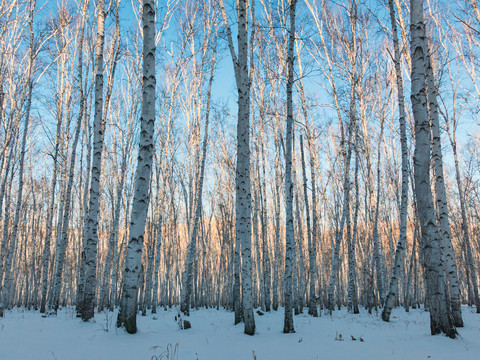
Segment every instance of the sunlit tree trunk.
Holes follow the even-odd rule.
[[[110,71],[108,77],[105,102],[103,112],[107,117],[107,113],[110,107],[111,97],[115,76],[117,64],[119,60],[121,47],[119,11],[120,0],[116,0],[115,9],[115,33],[110,52],[111,58]],[[105,265],[103,271],[103,280],[99,290],[100,290],[99,303],[99,311],[103,310],[108,292],[108,283],[111,279],[110,274],[114,255],[113,254],[116,248],[116,244],[114,244],[115,236],[112,234],[109,238],[107,256],[105,260]]]
[[[95,51],[95,89],[94,130],[92,164],[87,223],[87,227],[85,235],[85,280],[83,299],[82,305],[80,310],[82,319],[86,322],[94,316],[96,284],[97,255],[98,233],[98,218],[100,202],[100,179],[102,168],[102,158],[105,124],[103,110],[103,54],[105,31],[105,17],[104,0],[99,0],[97,6],[97,35]]]
[[[220,4],[222,15],[227,32],[229,47],[233,63],[238,93],[237,151],[236,176],[236,241],[241,241],[242,253],[242,293],[244,328],[244,332],[249,335],[255,335],[255,325],[253,309],[252,269],[251,258],[251,201],[250,178],[250,78],[248,66],[248,1],[244,0],[238,1],[237,9],[238,19],[238,60],[236,54],[226,13],[222,0],[219,0]],[[250,8],[254,20],[255,2]],[[254,36],[255,24],[252,24],[252,39]]]
[[[349,216],[349,208],[348,204],[350,200],[350,165],[352,149],[351,143],[352,143],[353,132],[355,131],[355,118],[351,116],[348,132],[348,140],[346,144],[346,153],[344,157],[345,162],[344,166],[343,191],[343,209],[339,226],[336,233],[335,242],[332,251],[332,258],[331,273],[329,283],[328,292],[327,307],[330,312],[334,311],[335,301],[334,294],[335,284],[339,275],[339,262],[340,246],[343,235],[345,222],[347,221],[347,216]],[[353,91],[351,93],[353,96]]]
[[[384,264],[384,259],[379,231],[379,221],[380,203],[381,171],[380,173],[381,165],[381,150],[383,137],[384,125],[384,119],[381,119],[381,128],[378,147],[377,158],[377,188],[376,197],[375,214],[373,228],[373,265],[371,271],[376,274],[376,279],[377,289],[380,300],[380,304],[383,304],[384,296],[384,285],[383,281],[384,269],[383,262]]]
[[[477,273],[474,264],[474,260],[471,247],[471,239],[470,239],[465,200],[464,188],[462,183],[457,149],[455,130],[455,124],[453,125],[453,129],[451,129],[450,125],[447,121],[447,130],[451,145],[454,158],[456,181],[460,203],[461,217],[462,221],[461,225],[464,245],[466,249],[467,261],[467,265],[469,269],[469,274],[471,274],[473,286],[475,304],[477,313],[480,313],[480,298],[478,290],[478,282]],[[458,327],[462,325],[454,324]],[[469,279],[467,279],[467,284],[469,283]]]
[[[126,331],[131,334],[136,333],[137,329],[136,319],[138,288],[142,271],[142,251],[149,197],[149,186],[153,159],[154,145],[153,140],[155,117],[155,92],[156,88],[155,65],[155,5],[153,0],[144,0],[142,17],[143,31],[143,70],[141,124],[139,148],[135,178],[135,185],[128,245],[123,275],[123,287],[121,304],[117,320],[117,327],[125,326]]]
[[[262,164],[262,168],[263,172],[262,181],[260,188],[261,206],[260,218],[261,218],[262,243],[263,263],[264,288],[265,304],[265,310],[270,312],[271,300],[271,275],[270,254],[270,250],[268,246],[268,237],[267,230],[268,224],[267,207],[266,184],[266,178],[265,161],[266,163],[265,154],[264,143],[263,140],[261,146]]]
[[[428,52],[423,11],[423,0],[411,0],[411,45],[412,63],[411,84],[412,88],[411,93],[412,108],[415,122],[415,138],[414,167],[415,191],[418,207],[418,212],[421,224],[421,234],[427,298],[430,315],[430,327],[432,335],[443,333],[452,338],[456,338],[456,331],[450,320],[450,310],[447,305],[444,270],[442,262],[441,245],[438,236],[435,211],[430,182],[430,163],[431,139],[429,118],[428,114],[425,77],[426,73],[426,57]]]
[[[161,249],[162,239],[162,215],[160,215],[158,220],[157,231],[156,245],[155,258],[155,267],[153,275],[154,277],[153,290],[152,313],[156,313],[156,309],[158,301],[157,300],[158,296],[159,278],[160,253]]]
[[[358,234],[358,226],[357,224],[360,198],[359,189],[359,181],[358,177],[359,167],[359,159],[360,157],[358,152],[359,138],[357,133],[356,138],[355,161],[354,180],[355,198],[354,221],[354,225],[353,236],[349,237],[348,246],[348,288],[347,301],[348,311],[354,314],[359,314],[356,281],[356,253],[355,251]]]
[[[441,144],[437,98],[437,91],[430,56],[430,50],[427,42],[426,45],[426,67],[427,97],[431,130],[432,134],[432,156],[434,164],[435,186],[436,203],[438,211],[440,244],[446,273],[447,284],[449,289],[450,301],[454,324],[456,326],[463,327],[463,322],[461,310],[460,293],[455,256],[452,245],[448,206],[447,201],[444,177],[443,162]],[[478,288],[477,290],[477,300],[478,298]],[[476,306],[480,306],[478,302]]]
[[[272,308],[276,311],[279,305],[278,290],[279,265],[280,251],[280,194],[281,178],[280,153],[280,146],[278,136],[276,133],[275,138],[275,149],[276,153],[275,158],[275,187],[274,192],[275,196],[274,203],[275,232],[274,245],[275,261],[274,259],[273,269],[272,304]]]
[[[297,0],[290,0],[289,6],[290,24],[288,46],[288,55],[287,64],[288,70],[286,91],[287,95],[287,113],[286,136],[285,165],[286,212],[286,250],[285,257],[284,292],[285,312],[283,333],[291,333],[295,332],[293,322],[292,305],[292,276],[294,260],[293,258],[294,254],[295,241],[294,236],[293,205],[292,159],[293,109],[293,100],[292,96],[294,63],[295,29],[295,13]]]
[[[406,132],[406,120],[403,85],[403,80],[400,65],[400,53],[395,12],[393,0],[389,0],[389,5],[394,51],[394,56],[393,58],[396,76],[399,117],[400,137],[402,156],[402,178],[400,216],[400,222],[399,227],[400,233],[395,253],[395,257],[390,280],[389,292],[386,298],[384,308],[382,312],[382,320],[389,321],[391,312],[398,294],[400,273],[402,268],[406,243],[407,231],[408,190],[409,165],[408,160],[408,148]],[[409,290],[407,285],[407,294]]]
[[[316,317],[318,315],[316,303],[315,285],[316,271],[316,252],[315,248],[313,244],[311,227],[309,206],[307,186],[307,179],[305,161],[303,141],[302,135],[300,135],[300,142],[301,158],[303,178],[304,198],[306,216],[307,234],[308,243],[309,263],[310,282],[309,297],[309,314]],[[313,179],[312,180],[312,193],[314,192]]]

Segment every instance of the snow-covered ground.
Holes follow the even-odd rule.
[[[229,360],[302,359],[447,359],[480,360],[480,314],[475,314],[473,308],[463,307],[465,327],[458,330],[459,336],[455,341],[441,335],[429,336],[429,314],[422,310],[412,310],[408,314],[402,309],[395,309],[390,323],[384,323],[378,315],[369,315],[363,308],[360,315],[351,315],[344,310],[334,312],[333,316],[323,315],[319,318],[313,318],[306,314],[299,315],[294,318],[296,334],[283,334],[283,310],[256,317],[256,336],[243,335],[243,324],[233,325],[233,314],[224,310],[206,309],[191,312],[192,329],[180,330],[174,318],[176,314],[174,308],[165,312],[162,308],[157,315],[138,316],[139,331],[134,336],[115,328],[116,314],[96,314],[94,322],[84,323],[76,317],[73,309],[64,309],[55,317],[43,318],[39,312],[16,309],[5,314],[5,318],[0,319],[0,360],[73,360],[77,359],[88,360],[104,359],[113,360],[156,360],[160,359],[197,360],[225,359]]]

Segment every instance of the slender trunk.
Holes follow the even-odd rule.
[[[251,253],[251,201],[250,178],[250,139],[249,135],[250,123],[250,79],[248,67],[248,23],[247,0],[240,0],[237,5],[238,23],[238,61],[236,55],[225,9],[221,0],[220,5],[222,17],[226,26],[230,52],[234,66],[238,95],[237,149],[236,174],[236,237],[242,244],[242,280],[244,332],[249,335],[253,335],[255,331],[255,324],[253,312],[252,274]],[[255,3],[251,7],[253,20],[254,18]],[[253,40],[255,26],[253,25],[251,35]]]
[[[85,273],[85,261],[86,263],[85,254],[85,235],[87,230],[89,197],[89,184],[91,168],[91,128],[89,124],[90,112],[93,96],[93,92],[90,92],[90,101],[85,110],[84,111],[85,115],[84,130],[86,146],[86,167],[85,176],[86,182],[83,188],[82,204],[83,224],[81,235],[79,237],[79,252],[77,261],[78,271],[77,285],[76,306],[77,317],[81,317],[82,313],[84,297]],[[88,75],[88,66],[86,72]]]
[[[458,327],[463,327],[463,322],[461,310],[460,294],[455,257],[452,245],[448,206],[445,186],[439,122],[436,86],[430,56],[430,49],[426,41],[426,65],[427,97],[432,137],[432,156],[434,164],[436,202],[438,211],[440,238],[440,242],[446,275],[447,283],[449,290],[451,309],[453,317],[454,325]],[[478,296],[478,290],[475,286],[477,290],[477,309],[480,309],[480,300]]]
[[[123,154],[120,170],[121,174],[119,183],[117,189],[116,199],[112,229],[110,240],[113,255],[112,259],[111,280],[110,298],[109,303],[109,307],[112,311],[116,303],[117,282],[118,247],[119,230],[120,218],[120,213],[122,206],[123,194],[124,190],[128,158],[127,150]],[[131,133],[130,130],[125,145],[128,146],[128,142],[130,138]],[[124,215],[128,218],[128,212]],[[110,275],[105,272],[106,277]]]
[[[343,193],[344,197],[343,202],[343,210],[339,226],[336,232],[336,237],[332,257],[332,261],[331,272],[328,290],[328,294],[327,307],[331,314],[334,309],[334,295],[335,285],[338,275],[339,270],[338,267],[340,246],[344,230],[344,226],[347,216],[349,216],[349,210],[347,205],[350,200],[350,165],[352,149],[351,143],[355,125],[355,118],[352,116],[349,128],[348,141],[346,145],[347,149],[344,159],[345,159],[344,170],[344,182]]]
[[[412,253],[411,255],[409,268],[407,278],[407,283],[405,293],[405,298],[404,302],[406,312],[409,312],[409,310],[411,299],[411,285],[414,266],[414,264],[416,261],[416,251],[417,237],[415,233],[413,240]],[[383,318],[383,313],[382,316]]]
[[[160,215],[158,220],[158,224],[156,244],[156,248],[155,269],[153,274],[154,278],[153,291],[152,314],[156,313],[157,301],[158,294],[159,278],[160,253],[161,249],[162,237],[162,215]]]
[[[303,313],[305,290],[304,270],[303,249],[303,235],[302,220],[300,203],[299,199],[300,193],[296,174],[295,167],[292,169],[293,173],[293,178],[295,189],[295,208],[297,224],[297,231],[296,252],[295,257],[298,258],[298,272],[297,281],[298,285],[297,296],[297,307],[296,314]]]
[[[103,110],[103,53],[105,30],[104,31],[105,19],[104,0],[99,0],[97,6],[98,16],[97,20],[98,22],[95,58],[95,103],[93,152],[88,212],[87,223],[87,227],[85,235],[85,280],[83,300],[81,311],[81,316],[84,321],[91,319],[94,315],[96,284],[97,254],[98,234],[98,219],[100,200],[100,180],[102,165],[102,158],[105,124]]]
[[[468,269],[471,274],[473,286],[474,298],[477,313],[480,313],[480,299],[478,289],[478,282],[477,273],[475,269],[474,260],[472,252],[468,226],[467,215],[465,204],[465,199],[463,186],[461,181],[461,177],[455,135],[455,128],[451,131],[447,121],[447,130],[452,148],[454,157],[456,180],[459,197],[462,221],[461,225],[464,245],[466,250],[466,259]],[[459,328],[463,325],[454,324]],[[467,285],[471,282],[467,281]]]
[[[389,0],[389,5],[394,51],[394,58],[393,58],[396,74],[399,118],[400,136],[402,156],[402,186],[401,191],[400,222],[399,227],[400,233],[395,253],[395,257],[390,282],[389,291],[385,301],[385,305],[382,314],[383,321],[389,321],[395,300],[398,296],[399,280],[402,264],[404,260],[404,255],[406,243],[407,231],[408,192],[409,163],[408,162],[408,148],[406,132],[406,120],[403,85],[403,80],[400,65],[400,52],[398,40],[396,18],[393,0]],[[409,285],[407,285],[407,295],[409,291]],[[407,281],[411,281],[409,277]]]
[[[272,308],[276,311],[279,305],[278,292],[278,281],[280,261],[280,186],[281,178],[280,159],[279,161],[280,153],[280,149],[279,140],[275,139],[276,154],[275,159],[275,191],[274,189],[275,197],[274,203],[275,221],[275,259],[274,263],[273,286]]]
[[[383,301],[385,296],[384,291],[383,274],[384,276],[384,260],[382,248],[381,244],[382,244],[379,234],[378,228],[380,205],[380,191],[381,181],[380,177],[381,161],[381,150],[383,137],[384,123],[384,119],[381,119],[381,128],[377,156],[377,187],[376,198],[375,213],[373,229],[373,246],[374,244],[373,252],[375,269],[372,266],[372,275],[375,270],[376,278],[377,289],[380,300],[380,304],[383,305]]]
[[[56,187],[57,179],[58,161],[57,161],[59,149],[59,145],[61,133],[61,121],[58,121],[54,153],[53,156],[53,165],[51,189],[49,205],[46,221],[46,230],[44,250],[42,262],[43,266],[42,279],[42,290],[40,312],[45,313],[46,309],[49,284],[50,252],[50,243],[52,235],[52,226],[54,213],[55,203]]]
[[[234,275],[233,290],[233,298],[234,320],[235,325],[241,322],[243,318],[243,314],[241,300],[240,274],[241,270],[241,259],[240,255],[241,249],[241,245],[240,240],[235,238],[234,243],[234,262],[233,267],[234,267],[233,271]]]
[[[72,153],[70,163],[68,181],[65,197],[65,206],[63,210],[63,217],[61,231],[60,243],[57,247],[59,250],[56,255],[56,262],[54,280],[54,291],[51,306],[55,311],[58,310],[62,278],[64,259],[67,245],[69,220],[70,214],[71,197],[73,186],[76,154],[76,148],[78,143],[80,132],[83,113],[81,109],[77,121],[74,140],[72,148]],[[83,95],[82,95],[80,108],[83,109]]]
[[[127,333],[136,333],[137,329],[136,319],[138,288],[141,273],[142,251],[149,196],[149,187],[154,148],[153,138],[155,117],[155,90],[156,86],[155,67],[155,5],[153,0],[144,0],[142,17],[143,27],[143,69],[141,126],[137,164],[135,176],[135,185],[127,253],[124,268],[121,306],[117,321],[117,327],[125,326]]]
[[[411,95],[412,106],[415,123],[415,140],[414,167],[415,191],[418,207],[418,211],[421,224],[421,233],[427,300],[430,312],[430,327],[432,335],[443,333],[452,338],[456,338],[456,331],[450,319],[450,311],[447,306],[444,271],[442,261],[440,240],[438,236],[435,211],[430,183],[430,163],[431,137],[429,120],[427,108],[427,102],[425,78],[426,70],[426,57],[428,52],[423,10],[423,0],[411,0],[411,43],[412,65],[411,84],[412,88]]]
[[[263,171],[262,184],[260,191],[261,203],[261,210],[260,214],[261,220],[262,242],[263,264],[264,287],[265,305],[265,309],[267,312],[270,311],[271,301],[270,286],[271,282],[270,257],[270,251],[268,245],[268,239],[267,228],[268,224],[266,190],[266,180],[265,159],[265,155],[264,144],[262,141],[262,156],[263,162],[262,167]]]
[[[258,192],[256,192],[254,200],[253,221],[253,229],[255,236],[256,258],[257,272],[258,278],[258,282],[260,293],[260,299],[259,303],[262,310],[265,311],[265,303],[264,284],[264,280],[262,272],[261,247],[260,243],[259,228],[258,224],[259,220],[260,206],[259,207],[260,200],[259,192],[260,194],[261,189],[258,189]],[[260,184],[260,180],[258,177],[258,181]]]
[[[303,178],[304,198],[306,217],[309,262],[310,285],[309,296],[309,314],[317,318],[318,314],[316,303],[315,276],[316,276],[316,250],[312,240],[312,234],[310,222],[310,216],[308,196],[307,183],[307,178],[305,164],[304,148],[303,143],[303,138],[300,134],[300,141],[301,157]],[[312,177],[312,198],[315,191],[313,185],[314,181]]]
[[[289,41],[288,39],[287,80],[286,90],[287,98],[287,112],[286,135],[285,166],[286,215],[286,231],[285,235],[286,239],[285,264],[284,281],[284,294],[285,312],[283,333],[291,333],[295,332],[294,327],[292,309],[292,272],[296,270],[293,268],[294,260],[295,243],[294,234],[293,205],[292,158],[293,144],[293,96],[292,91],[293,85],[294,57],[295,35],[295,13],[297,0],[290,0],[289,9],[290,20]]]
[[[354,186],[355,190],[355,199],[354,222],[354,228],[353,235],[350,241],[348,241],[348,263],[349,277],[347,301],[348,307],[348,311],[355,314],[359,313],[358,305],[356,281],[356,257],[355,250],[356,242],[358,235],[357,221],[358,217],[359,203],[360,199],[359,192],[358,176],[359,166],[359,160],[360,156],[358,151],[359,139],[358,135],[356,135],[355,164]]]

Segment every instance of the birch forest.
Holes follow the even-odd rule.
[[[206,308],[225,311],[245,334],[257,336],[256,321],[265,314],[281,312],[283,321],[274,331],[295,333],[298,316],[329,317],[346,307],[351,318],[365,310],[389,323],[396,313],[424,309],[429,312],[430,333],[455,338],[464,324],[464,310],[480,313],[480,4],[475,0],[45,0],[0,0],[0,317],[7,319],[15,308],[38,311],[45,317],[55,317],[61,309],[74,308],[76,316],[87,323],[98,313],[115,311],[116,326],[136,334],[138,318],[176,308],[180,328],[196,328],[190,312]]]

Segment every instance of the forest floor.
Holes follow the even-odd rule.
[[[15,309],[6,313],[4,318],[0,318],[0,360],[95,360],[99,359],[112,360],[203,360],[226,359],[230,360],[301,359],[383,359],[447,359],[480,360],[480,314],[476,314],[473,308],[462,307],[465,327],[458,330],[458,339],[452,340],[442,335],[430,336],[429,323],[429,314],[423,310],[411,310],[408,314],[401,308],[394,310],[390,324],[383,322],[378,314],[369,315],[363,308],[358,315],[348,314],[346,310],[335,311],[332,316],[323,314],[318,318],[313,318],[305,313],[294,317],[296,334],[283,334],[283,309],[260,316],[255,315],[256,327],[256,336],[243,335],[243,324],[233,326],[233,313],[222,310],[209,309],[193,310],[189,319],[193,328],[181,331],[175,319],[176,309],[160,310],[157,314],[137,317],[139,331],[134,335],[129,335],[124,330],[115,328],[116,313],[97,313],[94,321],[84,323],[76,317],[74,308],[62,309],[57,315],[44,318],[39,312]]]

